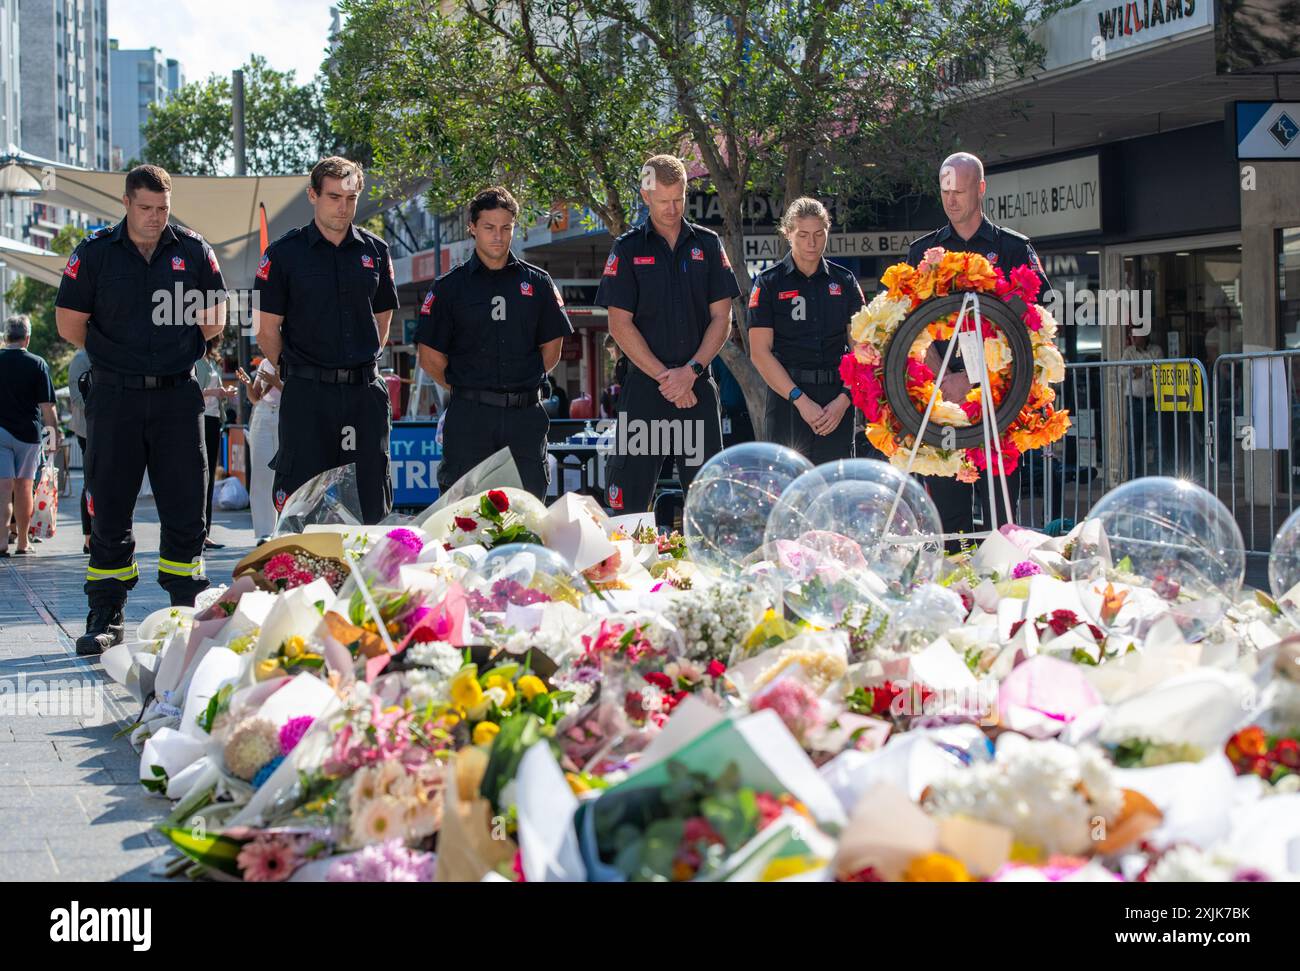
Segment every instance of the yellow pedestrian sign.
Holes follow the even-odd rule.
[[[1152,377],[1156,410],[1160,412],[1172,412],[1203,411],[1203,390],[1200,370],[1187,361],[1152,365]]]

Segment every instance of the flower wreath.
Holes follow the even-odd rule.
[[[936,246],[926,251],[918,268],[901,262],[888,268],[879,280],[886,289],[852,317],[849,330],[854,349],[841,361],[840,372],[856,406],[865,413],[867,439],[895,465],[906,469],[915,437],[905,432],[886,395],[883,364],[891,338],[902,322],[927,300],[963,291],[992,294],[1002,299],[1017,297],[1026,305],[1022,320],[1030,333],[1035,371],[1028,398],[1015,419],[1003,429],[1000,444],[1006,473],[1014,472],[1022,453],[1062,439],[1070,425],[1068,411],[1053,408],[1056,394],[1048,385],[1064,381],[1064,359],[1053,342],[1058,326],[1048,310],[1036,302],[1041,286],[1039,275],[1027,265],[1016,266],[1007,277],[981,254],[950,252]],[[927,324],[908,352],[906,386],[909,399],[923,412],[935,388],[935,373],[924,360],[934,341],[952,339],[958,313],[951,313]],[[964,482],[975,482],[987,463],[984,447],[944,449],[922,442],[911,470],[916,474],[955,477]],[[1006,336],[986,320],[983,325],[984,348],[994,409],[999,407],[1011,383],[1013,360]],[[981,424],[982,387],[976,386],[961,403],[938,399],[931,414],[931,423],[961,427]]]

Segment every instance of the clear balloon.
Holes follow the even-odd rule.
[[[689,489],[685,504],[683,531],[693,562],[713,576],[738,576],[744,568],[747,558],[762,546],[769,516],[784,490],[794,481],[813,467],[805,457],[792,449],[770,442],[749,442],[724,449],[702,466]]]
[[[836,625],[863,603],[887,613],[900,603],[916,585],[936,579],[942,562],[942,525],[934,503],[917,480],[887,463],[866,459],[849,459],[822,465],[805,473],[785,490],[768,519],[764,551],[780,578],[786,606],[797,615],[818,626]]]
[[[1275,537],[1269,557],[1268,571],[1270,588],[1274,601],[1293,624],[1300,628],[1300,509],[1296,509],[1283,524]]]
[[[565,558],[555,551],[534,544],[518,543],[493,548],[465,579],[470,609],[476,613],[505,613],[511,605],[524,606],[560,600],[579,606],[586,587],[585,581],[575,573]]]
[[[1230,511],[1208,491],[1188,481],[1166,477],[1145,477],[1119,486],[1102,497],[1084,521],[1071,553],[1071,575],[1088,619],[1106,632],[1142,637],[1159,618],[1170,616],[1188,642],[1200,640],[1218,623],[1239,594],[1244,577],[1246,558],[1242,535]]]

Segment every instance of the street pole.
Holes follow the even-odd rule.
[[[241,68],[232,71],[232,131],[235,177],[246,176],[246,142],[244,73]],[[237,342],[237,354],[240,365],[246,369],[251,359],[251,340],[242,325],[251,315],[246,312],[245,300],[246,292],[241,291],[239,312],[240,332]],[[241,387],[240,404],[240,416],[247,428],[251,406],[247,399],[246,390]]]

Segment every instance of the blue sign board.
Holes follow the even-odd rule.
[[[395,507],[409,507],[424,508],[438,498],[437,471],[441,458],[441,447],[437,440],[437,421],[402,421],[393,423],[390,438],[390,469],[393,486],[393,503]]]

